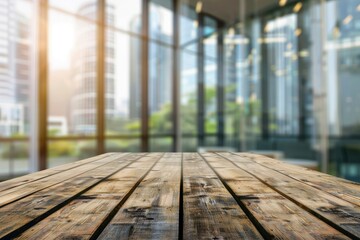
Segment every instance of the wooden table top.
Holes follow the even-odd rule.
[[[0,183],[0,239],[127,239],[273,239],[360,239],[360,185],[355,183],[258,155],[247,153],[224,153],[110,153],[35,173]]]

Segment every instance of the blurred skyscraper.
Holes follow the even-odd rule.
[[[97,86],[97,47],[96,43],[97,37],[97,30],[96,25],[91,25],[81,20],[78,20],[77,29],[76,46],[79,46],[75,50],[73,60],[74,72],[73,79],[76,90],[71,103],[71,132],[77,134],[96,134],[96,129],[97,115],[96,102],[97,96],[96,92]],[[106,36],[106,76],[105,105],[106,107],[105,112],[108,119],[115,115],[114,76],[115,72],[114,63],[114,40],[115,36],[113,31],[107,31]],[[85,4],[78,10],[78,14],[84,16],[92,16],[97,14],[96,2],[90,2]],[[107,22],[114,21],[114,7],[110,5],[107,5]]]
[[[28,122],[29,100],[31,75],[32,46],[31,42],[32,36],[30,30],[31,21],[25,15],[21,14],[17,11],[17,1],[9,0],[2,0],[0,3],[0,136],[11,136],[15,134],[24,134],[26,130],[26,122]]]

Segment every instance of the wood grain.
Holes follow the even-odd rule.
[[[48,177],[43,178],[25,185],[21,185],[2,191],[0,197],[0,208],[10,203],[27,196],[60,183],[80,175],[88,171],[95,169],[100,166],[105,165],[115,160],[117,161],[125,159],[126,154],[122,154],[120,155],[110,155],[96,161],[85,164],[80,167],[73,168]]]
[[[94,157],[82,160],[67,164],[61,165],[56,167],[41,171],[33,173],[16,178],[8,180],[4,182],[0,182],[0,194],[2,194],[1,192],[5,190],[12,189],[13,189],[18,186],[23,185],[34,182],[40,179],[46,178],[66,171],[73,168],[79,167],[85,164],[103,159],[103,158],[108,157],[115,154],[116,153],[107,153],[105,154],[99,155]]]
[[[98,239],[164,239],[169,240],[174,239],[178,239],[179,215],[180,182],[181,176],[181,154],[173,153],[167,153],[154,167],[140,184],[114,217],[101,234]]]
[[[184,188],[183,196],[184,206],[184,226],[183,233],[184,239],[263,239],[263,238],[246,215],[241,209],[231,195],[225,188],[214,172],[210,168],[198,154],[190,154],[184,153],[184,166],[183,170]]]
[[[23,233],[15,239],[32,239],[36,240],[47,239],[88,239],[94,235],[103,222],[119,207],[123,204],[124,197],[131,193],[137,182],[144,177],[146,173],[150,170],[160,158],[152,156],[150,157],[144,157],[128,166],[120,171],[76,198],[68,204]]]
[[[228,185],[236,195],[238,199],[258,221],[266,232],[269,238],[282,239],[329,239],[333,238],[340,239],[349,239],[332,227],[312,215],[261,182],[254,177],[237,167],[231,162],[216,154],[211,153],[201,154],[218,174]]]
[[[261,165],[276,171],[292,178],[296,180],[331,194],[356,205],[360,206],[360,184],[343,179],[339,178],[323,173],[309,169],[298,166],[288,164],[281,161],[269,158],[259,155],[243,153],[238,155],[251,160]]]
[[[321,173],[294,166],[272,159],[248,153],[110,153],[92,158],[54,168],[0,183],[0,239],[167,239],[335,239],[360,239],[360,208],[359,204],[360,188],[358,184]]]
[[[133,161],[145,156],[142,154],[133,154],[128,156],[126,161],[120,158],[109,163],[92,170],[84,173],[74,178],[62,182],[57,185],[44,189],[1,208],[0,209],[0,238],[14,235],[25,230],[33,224],[41,220],[62,207],[79,195],[93,187],[102,181],[133,162]]]
[[[278,172],[265,167],[250,160],[231,153],[219,153],[219,155],[225,157],[233,162],[239,167],[258,179],[265,184],[303,208],[315,216],[319,218],[349,237],[355,239],[360,238],[360,208],[356,205],[350,203],[332,195],[286,176]]]

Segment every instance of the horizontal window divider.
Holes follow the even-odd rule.
[[[0,137],[0,142],[17,142],[28,141],[31,139],[28,137]]]
[[[59,136],[55,137],[55,136],[53,137],[48,137],[47,140],[50,141],[64,141],[69,140],[67,141],[76,140],[95,140],[98,138],[95,136]]]

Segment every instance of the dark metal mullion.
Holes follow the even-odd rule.
[[[142,51],[141,60],[142,73],[141,78],[141,137],[141,152],[149,152],[149,106],[148,102],[149,98],[149,90],[148,86],[149,72],[149,41],[142,39],[142,46],[141,53]],[[149,35],[149,0],[142,0],[142,34],[147,40]]]
[[[198,38],[198,50],[199,54],[197,59],[198,75],[198,90],[197,94],[198,99],[197,100],[198,104],[197,108],[198,112],[197,124],[198,132],[198,146],[204,146],[205,144],[205,90],[205,86],[204,79],[205,81],[204,70],[204,60],[205,62],[204,54],[203,31],[204,23],[204,19],[202,13],[198,14],[198,32],[197,30]]]
[[[262,44],[261,47],[261,54],[262,58],[261,65],[261,77],[262,75],[261,82],[261,97],[262,101],[261,108],[262,115],[261,122],[262,136],[262,140],[268,140],[270,135],[269,128],[269,106],[270,106],[269,102],[268,85],[269,87],[268,82],[269,81],[267,72],[268,64],[266,63],[267,59],[267,51],[266,44]],[[266,19],[262,19],[261,23],[261,27],[266,25]],[[262,32],[262,39],[265,39],[265,34],[267,33]]]
[[[305,106],[306,98],[306,83],[307,75],[303,76],[304,72],[302,71],[298,71],[298,95],[299,99],[298,100],[299,116],[298,120],[299,124],[299,132],[298,136],[299,140],[305,140],[306,138],[306,104]],[[302,48],[302,46],[307,46],[307,44],[302,36],[306,33],[304,31],[300,37],[299,35],[298,42],[298,52],[300,52]],[[303,58],[299,57],[297,63],[297,69],[308,69],[308,67]],[[303,22],[300,22],[301,17],[303,17],[301,12],[297,14],[297,27],[300,27],[300,29],[304,29]]]
[[[218,37],[217,46],[217,117],[218,115],[217,122],[218,120],[217,129],[217,136],[218,146],[224,146],[225,142],[224,129],[225,124],[224,117],[225,103],[224,90],[225,92],[224,85],[224,48],[223,33],[222,31],[224,24],[218,22],[217,30],[218,34],[217,39]]]
[[[180,115],[179,93],[179,61],[178,63],[179,57],[179,31],[180,33],[179,24],[179,16],[180,6],[179,8],[180,0],[173,0],[174,11],[173,26],[173,39],[174,37],[173,44],[174,44],[173,49],[173,85],[172,83],[173,100],[172,104],[173,110],[173,146],[172,148],[174,152],[180,151],[181,146],[180,144],[181,136],[179,119]]]
[[[48,0],[40,0],[39,10],[38,37],[39,37],[38,44],[38,81],[38,99],[37,103],[39,107],[38,108],[38,170],[43,170],[47,168],[47,104],[48,72],[48,57],[47,53],[48,49]]]
[[[105,93],[106,69],[106,61],[105,57],[106,43],[106,32],[105,28],[106,16],[106,0],[98,0],[98,8],[97,15],[98,19],[97,36],[97,87],[96,92],[97,90],[97,153],[101,154],[105,152],[105,123],[106,113],[105,109],[106,105]]]

